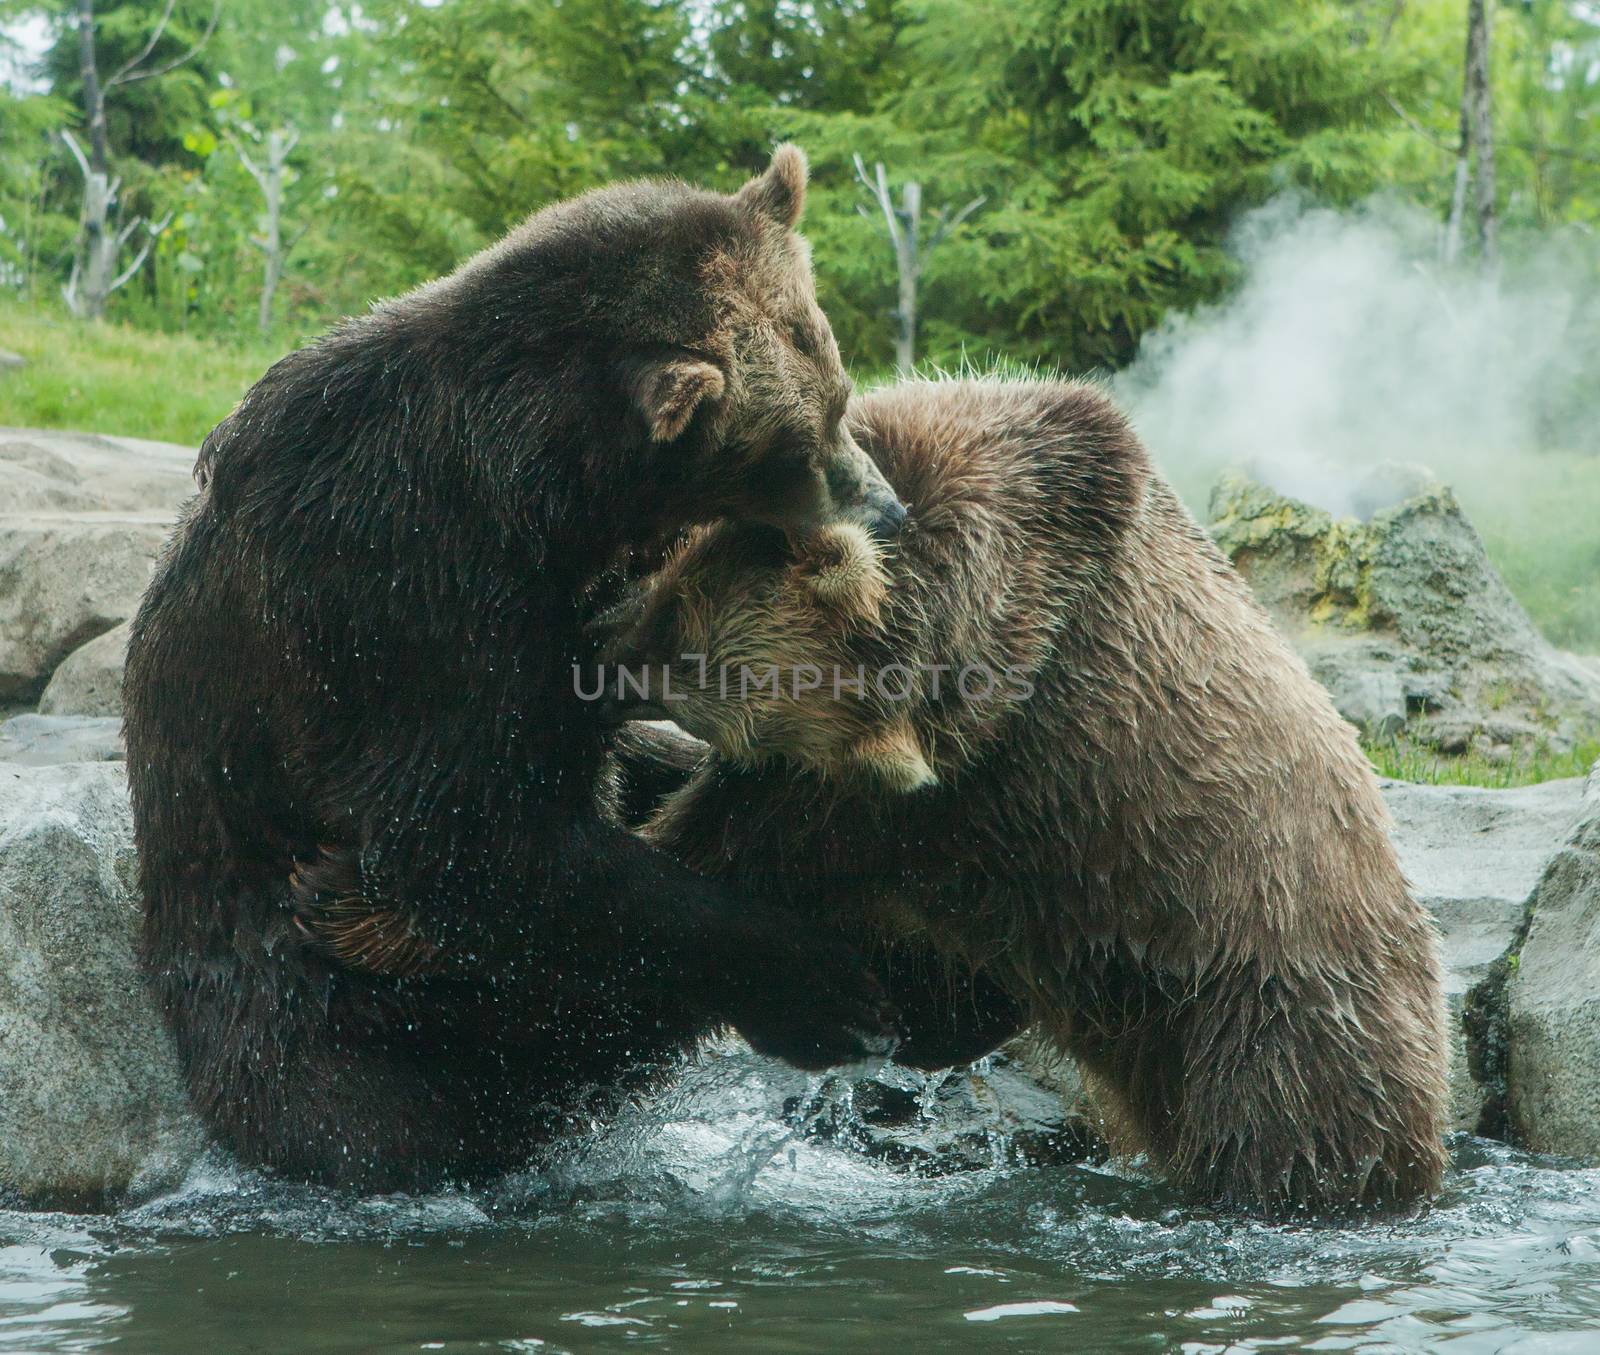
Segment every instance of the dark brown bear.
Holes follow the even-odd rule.
[[[203,1120],[245,1162],[336,1185],[400,1189],[517,1166],[590,1087],[613,1088],[723,1019],[760,1047],[810,1067],[858,1056],[886,1036],[879,989],[858,954],[761,898],[697,876],[604,818],[596,793],[606,736],[572,688],[583,595],[618,557],[719,515],[800,531],[844,521],[892,534],[905,512],[841,424],[848,388],[795,225],[804,192],[804,158],[783,147],[765,174],[731,197],[658,182],[619,186],[544,210],[450,276],[380,307],[277,363],[205,442],[196,471],[203,491],[187,510],[132,628],[125,685],[127,751],[147,913],[142,951]],[[407,925],[409,950],[396,954],[367,933],[335,932],[341,963],[295,917],[331,892],[346,900],[379,896]]]
[[[1392,1205],[1433,1191],[1441,1175],[1446,1052],[1435,935],[1399,873],[1378,788],[1352,732],[1158,474],[1121,417],[1093,387],[1051,382],[907,384],[858,401],[851,426],[912,512],[902,538],[882,553],[858,530],[825,532],[797,557],[773,534],[719,526],[697,534],[643,593],[611,655],[634,671],[623,713],[669,716],[719,751],[648,827],[647,836],[691,866],[835,923],[845,934],[934,950],[963,978],[939,1037],[970,1054],[998,1041],[989,983],[1084,1070],[1119,1148],[1145,1152],[1195,1197],[1267,1211]],[[917,1045],[915,981],[892,988]]]

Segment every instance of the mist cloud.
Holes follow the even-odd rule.
[[[1447,268],[1438,260],[1439,223],[1412,208],[1379,202],[1353,212],[1338,212],[1283,198],[1243,218],[1231,242],[1244,270],[1241,284],[1225,303],[1172,318],[1146,338],[1135,363],[1115,379],[1116,392],[1162,465],[1197,509],[1217,472],[1227,464],[1248,463],[1279,488],[1339,512],[1351,511],[1350,489],[1363,469],[1380,462],[1421,463],[1450,483],[1536,474],[1540,448],[1593,449],[1600,445],[1600,291],[1595,284],[1592,240],[1546,236],[1509,256],[1495,276],[1473,266]]]

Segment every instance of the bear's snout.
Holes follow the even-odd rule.
[[[875,516],[867,529],[874,539],[880,542],[888,542],[898,537],[908,518],[908,511],[905,505],[896,498],[878,508]]]
[[[863,528],[879,541],[891,540],[898,535],[908,516],[908,511],[875,463],[846,431],[826,466],[824,478],[832,508],[831,525],[853,524]]]

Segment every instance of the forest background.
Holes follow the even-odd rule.
[[[1227,456],[1317,455],[1351,471],[1379,456],[1431,462],[1456,483],[1503,569],[1552,640],[1600,652],[1600,2],[1581,0],[371,0],[0,0],[0,344],[25,364],[0,373],[0,424],[73,427],[195,443],[275,357],[347,315],[448,269],[543,204],[617,178],[665,174],[727,189],[763,165],[775,141],[798,140],[814,167],[806,218],[823,304],[859,381],[889,379],[906,356],[907,185],[916,192],[915,361],[925,367],[1016,365],[1110,376],[1197,509],[1208,477]],[[1340,412],[1377,403],[1404,415],[1381,426]]]

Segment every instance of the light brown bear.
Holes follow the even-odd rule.
[[[1270,1212],[1394,1205],[1432,1192],[1442,1174],[1446,1044],[1435,933],[1399,871],[1377,785],[1350,729],[1159,474],[1122,417],[1092,385],[989,380],[902,384],[855,401],[850,427],[911,511],[904,534],[886,551],[858,531],[828,531],[795,554],[778,534],[726,525],[699,531],[615,618],[608,658],[632,672],[617,714],[667,716],[712,745],[716,754],[646,827],[647,837],[691,866],[859,935],[934,948],[963,983],[993,983],[1047,1039],[1079,1061],[1119,1149],[1145,1152],[1194,1197]],[[991,1048],[1005,1032],[986,1027],[974,1037]]]

